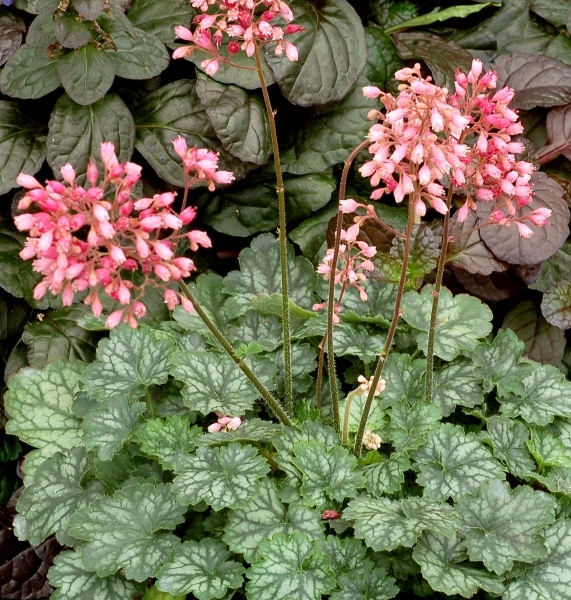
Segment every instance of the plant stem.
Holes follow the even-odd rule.
[[[250,369],[236,354],[232,346],[200,306],[188,286],[181,280],[179,284],[185,295],[192,303],[196,311],[206,325],[214,336],[237,365],[251,382],[261,395],[268,407],[284,425],[291,426],[292,422],[277,401],[262,383]]]
[[[436,278],[433,296],[430,325],[428,334],[427,349],[427,363],[425,379],[425,400],[432,403],[433,395],[433,378],[434,356],[434,346],[438,312],[439,299],[442,283],[449,239],[449,228],[451,203],[453,194],[454,186],[450,185],[446,203],[448,210],[444,216],[443,225],[442,247],[438,262]]]
[[[346,404],[344,414],[342,434],[342,445],[348,445],[348,434],[350,415],[350,410],[352,402],[355,392],[350,392],[346,398]]]
[[[369,415],[375,395],[378,383],[381,378],[386,360],[393,341],[399,319],[401,315],[401,306],[407,275],[413,225],[415,220],[415,215],[414,204],[409,200],[409,208],[401,275],[397,292],[393,316],[385,344],[376,366],[370,388],[364,407],[355,441],[354,452],[357,458],[361,456],[363,440]]]
[[[145,388],[146,398],[146,403],[149,410],[150,414],[153,419],[156,417],[156,413],[152,399],[148,388]]]
[[[334,321],[335,287],[335,275],[339,253],[343,220],[343,213],[339,210],[337,216],[333,258],[331,263],[332,269],[329,282],[327,316],[327,329],[326,333],[327,343],[327,360],[335,432],[340,433],[339,406],[339,396],[337,386],[337,381],[335,363],[333,332]],[[345,162],[340,182],[339,195],[339,202],[345,199],[347,180],[349,171],[354,160],[360,152],[370,144],[370,140],[366,140],[354,149]]]
[[[284,385],[285,407],[287,413],[291,414],[293,410],[292,390],[291,349],[290,315],[289,300],[287,254],[287,244],[285,195],[276,127],[275,118],[263,72],[259,48],[256,46],[255,54],[257,67],[267,114],[268,114],[273,151],[277,184],[276,190],[278,199],[279,215],[279,235],[281,270],[282,296],[283,331],[284,371]]]

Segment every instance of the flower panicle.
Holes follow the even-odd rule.
[[[176,196],[171,192],[156,194],[152,197],[135,198],[135,187],[141,178],[141,166],[131,162],[119,163],[113,143],[105,142],[101,145],[100,158],[103,170],[92,160],[88,163],[85,186],[78,185],[73,165],[67,164],[61,168],[62,181],[52,180],[43,185],[33,177],[22,173],[16,180],[27,191],[18,204],[18,210],[25,211],[33,207],[36,212],[26,212],[14,217],[17,230],[28,232],[26,243],[19,256],[25,260],[33,260],[33,269],[43,276],[34,289],[34,298],[40,300],[48,291],[55,295],[61,295],[64,306],[71,306],[79,293],[98,319],[103,312],[105,297],[121,305],[107,317],[106,326],[112,328],[124,321],[135,327],[148,310],[142,300],[147,285],[163,290],[165,302],[170,310],[180,304],[188,312],[194,311],[191,302],[172,287],[174,283],[190,276],[196,268],[191,258],[175,255],[179,242],[185,237],[192,250],[211,247],[211,241],[205,232],[197,230],[182,232],[195,219],[195,207],[188,207],[178,214],[171,208]],[[185,172],[189,175],[188,186],[205,180],[211,190],[216,183],[230,183],[233,178],[233,173],[217,170],[218,155],[209,151],[186,147]],[[136,283],[128,274],[139,271],[141,283]],[[178,137],[174,144],[181,149],[183,144]]]

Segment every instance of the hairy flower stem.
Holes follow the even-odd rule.
[[[337,216],[334,250],[332,262],[333,268],[329,282],[327,314],[327,328],[325,336],[327,343],[327,360],[335,432],[340,433],[339,403],[339,396],[336,383],[337,379],[336,375],[333,334],[333,327],[335,296],[335,272],[338,259],[341,239],[341,233],[343,221],[343,213],[339,210]],[[345,200],[347,180],[350,168],[357,155],[364,149],[370,145],[370,140],[365,140],[358,146],[353,151],[345,161],[343,171],[341,176],[339,192],[339,202]],[[321,406],[321,397],[319,396],[317,401]]]
[[[148,388],[145,389],[146,397],[146,403],[149,410],[150,415],[153,420],[156,416],[156,413],[154,405]]]
[[[256,47],[255,54],[257,67],[267,114],[269,120],[275,167],[279,213],[279,235],[281,270],[282,296],[284,366],[284,385],[285,409],[288,414],[292,414],[293,406],[292,394],[291,343],[289,295],[287,256],[287,247],[285,194],[274,113],[271,103],[263,71],[259,48]]]
[[[401,305],[405,287],[411,246],[412,231],[415,220],[415,212],[414,205],[409,197],[409,208],[402,267],[401,275],[397,292],[393,316],[385,344],[377,363],[373,377],[364,407],[355,441],[354,454],[358,459],[361,455],[364,436],[368,419],[377,388],[379,382],[381,378],[386,360],[391,348],[399,319],[401,315]]]
[[[454,185],[450,185],[448,192],[446,203],[448,209],[444,216],[443,223],[443,229],[442,246],[437,268],[436,280],[433,295],[433,299],[430,324],[428,335],[427,350],[427,363],[425,381],[425,400],[432,403],[433,395],[433,378],[434,356],[434,345],[437,322],[439,299],[442,283],[449,239],[449,228],[451,203],[454,189]]]
[[[279,403],[250,369],[236,354],[232,346],[200,306],[188,286],[181,280],[179,284],[185,295],[192,303],[196,311],[211,332],[229,355],[258,391],[268,407],[285,426],[291,426],[292,422]]]

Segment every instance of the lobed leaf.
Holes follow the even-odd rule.
[[[461,358],[449,363],[445,363],[441,369],[435,370],[433,377],[433,403],[440,408],[443,417],[447,417],[454,412],[456,405],[472,408],[484,402],[484,393],[482,387],[482,376],[474,371],[474,364],[470,359]]]

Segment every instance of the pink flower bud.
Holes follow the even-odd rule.
[[[183,224],[188,224],[193,221],[196,216],[196,209],[193,207],[189,207],[185,209],[185,210],[181,212],[179,216]]]
[[[110,170],[116,166],[117,166],[118,162],[115,152],[115,145],[111,142],[103,142],[101,145],[101,158],[102,162],[106,169]]]
[[[341,517],[341,513],[339,511],[331,509],[327,509],[322,512],[321,517],[322,520],[333,520],[337,519]]]
[[[147,309],[144,303],[140,302],[136,302],[133,306],[133,313],[137,319],[141,319],[142,318],[146,315]]]
[[[43,187],[33,176],[22,173],[20,173],[17,177],[16,181],[18,185],[27,189],[34,189],[36,188],[43,189]]]
[[[219,423],[217,422],[212,424],[207,428],[208,432],[213,433],[218,432],[222,429],[222,425]]]
[[[106,320],[105,325],[109,330],[117,326],[121,322],[123,315],[123,310],[118,310],[113,312],[108,316]]]
[[[167,306],[169,310],[173,311],[179,303],[179,299],[178,295],[175,291],[171,289],[167,289],[164,293],[164,302]]]
[[[519,234],[521,237],[528,238],[532,236],[533,232],[528,226],[523,223],[516,221],[515,223],[518,229]]]
[[[76,177],[75,171],[70,163],[66,163],[65,165],[61,167],[61,174],[63,179],[71,185],[73,185]]]
[[[187,313],[192,314],[194,313],[194,308],[191,301],[184,297],[181,297],[181,304],[183,308]]]

